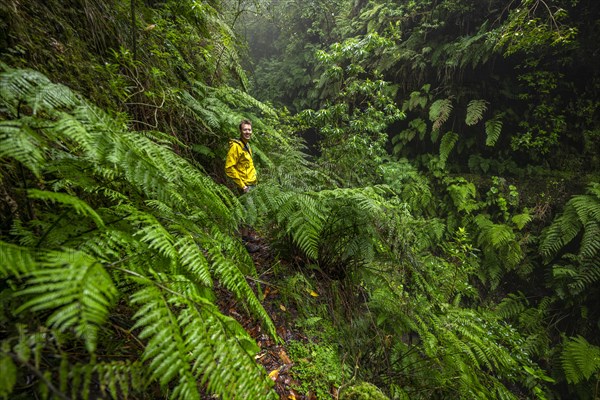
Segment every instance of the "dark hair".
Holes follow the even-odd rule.
[[[247,119],[243,119],[240,123],[239,125],[239,129],[240,131],[242,130],[242,126],[244,125],[248,125],[252,126],[252,122],[251,121]]]

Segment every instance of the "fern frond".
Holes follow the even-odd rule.
[[[453,202],[455,207],[460,211],[465,211],[469,213],[477,208],[478,206],[475,199],[477,193],[475,185],[473,183],[462,180],[463,181],[458,181],[452,184],[447,187],[448,192]]]
[[[33,199],[43,200],[70,206],[75,210],[77,214],[90,217],[98,227],[104,227],[104,223],[102,219],[95,210],[84,201],[77,197],[62,193],[32,189],[28,189],[28,196]]]
[[[497,142],[500,136],[502,129],[503,123],[499,116],[497,116],[490,120],[486,121],[485,125],[486,139],[486,146],[494,146]]]
[[[42,148],[42,141],[34,130],[30,126],[29,122],[30,118],[26,118],[19,120],[14,120],[0,121],[0,159],[5,158],[11,158],[19,162],[34,173],[37,177],[41,177],[41,171],[45,158]]]
[[[484,100],[472,100],[468,103],[467,108],[465,122],[469,127],[476,124],[482,120],[484,114],[487,109],[488,102]]]
[[[527,300],[522,293],[510,293],[497,305],[496,312],[501,318],[506,319],[518,316],[520,314],[526,309],[527,305]]]
[[[430,107],[429,114],[429,118],[432,123],[433,121],[432,131],[438,131],[441,127],[448,119],[452,111],[453,107],[452,100],[448,98],[446,99],[439,99],[432,103]]]
[[[512,216],[511,220],[519,230],[522,230],[525,226],[526,225],[533,220],[533,216],[528,212],[523,213]]]
[[[176,248],[179,255],[179,260],[183,267],[188,271],[204,286],[211,287],[213,283],[208,264],[204,254],[199,247],[195,240],[188,234],[181,236],[174,244],[175,249]]]
[[[586,339],[581,336],[577,336],[567,340],[561,353],[561,364],[568,383],[576,384],[589,379],[595,373],[600,372],[600,347],[589,344]]]
[[[459,138],[458,134],[454,132],[448,132],[444,134],[441,140],[440,147],[440,153],[439,157],[441,166],[445,167],[446,162],[450,153],[453,149],[455,145]]]
[[[217,246],[208,250],[211,270],[219,280],[222,285],[233,293],[237,297],[243,301],[249,308],[254,315],[260,318],[266,329],[272,337],[277,338],[276,328],[254,292],[237,266],[232,262],[223,256]]]
[[[199,399],[198,382],[205,384],[208,391],[225,399],[232,399],[242,395],[254,398],[272,398],[274,393],[270,392],[269,382],[261,369],[254,361],[253,356],[258,348],[237,322],[220,314],[215,306],[201,299],[189,300],[150,284],[133,295],[132,301],[142,306],[135,315],[136,327],[142,328],[140,338],[149,340],[144,353],[144,360],[149,362],[150,377],[163,385],[174,384],[173,397],[181,399]],[[176,304],[180,305],[177,315],[171,308]]]
[[[94,258],[82,252],[72,250],[60,252],[48,252],[40,262],[41,267],[31,272],[26,288],[17,293],[22,296],[34,296],[19,308],[18,313],[25,310],[38,311],[48,310],[53,312],[48,319],[48,324],[63,332],[73,328],[76,335],[85,341],[86,347],[91,354],[96,349],[98,329],[107,321],[110,307],[116,302],[118,292],[110,276],[99,262]]]
[[[126,219],[133,224],[139,224],[140,227],[133,237],[139,237],[139,240],[147,244],[152,249],[156,250],[169,259],[173,261],[177,259],[177,251],[174,246],[175,240],[173,236],[158,220],[154,215],[140,211],[130,207],[130,214]]]
[[[556,218],[543,234],[540,246],[540,250],[543,256],[547,259],[553,257],[583,231],[585,240],[580,243],[580,248],[579,253],[588,257],[593,257],[599,255],[600,245],[597,234],[600,221],[600,198],[594,191],[598,184],[593,182],[588,188],[588,194],[575,196],[567,202],[562,213]],[[585,233],[589,228],[590,234]]]
[[[191,365],[192,361],[189,357],[181,330],[176,317],[170,308],[168,297],[156,287],[148,286],[138,291],[130,299],[135,304],[141,304],[140,308],[134,316],[137,321],[133,328],[142,328],[139,335],[140,339],[149,339],[143,356],[144,361],[149,361],[149,367],[150,379],[158,381],[163,387],[178,377],[176,390],[181,391],[187,389],[185,394],[193,398],[200,399],[196,386],[196,379],[192,372]]]
[[[17,112],[16,108],[19,102],[25,101],[31,105],[34,116],[41,110],[54,110],[71,108],[79,104],[80,102],[76,95],[68,88],[64,85],[52,83],[47,77],[36,71],[4,68],[0,75],[0,85],[2,96],[0,96],[2,103],[9,107],[12,114],[16,116]]]
[[[29,248],[17,246],[0,240],[0,278],[5,278],[11,276],[21,277],[23,275],[37,268],[34,254]]]

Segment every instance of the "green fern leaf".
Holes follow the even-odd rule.
[[[29,248],[17,246],[0,240],[0,277],[5,278],[11,276],[19,277],[32,271],[37,268],[34,256]]]
[[[104,223],[101,217],[97,214],[95,210],[84,201],[77,197],[62,193],[38,190],[36,189],[28,189],[28,196],[33,199],[45,200],[70,206],[80,215],[88,216],[93,220],[98,227],[104,227]]]
[[[527,212],[524,213],[515,215],[511,218],[511,220],[519,230],[522,230],[528,223],[532,221],[533,218],[532,215]]]
[[[485,122],[485,126],[486,136],[486,146],[494,146],[497,142],[500,136],[503,124],[499,116]]]
[[[449,155],[459,138],[458,134],[453,132],[446,132],[442,138],[440,145],[440,164],[443,168],[445,165]]]
[[[452,111],[453,107],[451,99],[447,98],[448,99],[441,99],[437,100],[430,106],[429,115],[429,119],[433,122],[432,131],[438,131],[441,127],[448,119]]]
[[[16,160],[34,173],[37,177],[41,177],[41,170],[45,159],[42,149],[42,142],[35,131],[27,124],[29,117],[18,121],[12,120],[4,121],[0,121],[0,159],[7,158],[11,158]]]
[[[180,262],[185,269],[191,272],[198,282],[208,287],[212,287],[212,280],[207,260],[198,245],[189,234],[178,239],[174,244],[174,246],[177,250]]]
[[[73,328],[78,337],[84,340],[88,351],[92,353],[96,350],[98,329],[106,322],[110,308],[116,300],[118,292],[110,276],[97,260],[81,251],[49,252],[39,264],[43,267],[32,271],[26,288],[17,293],[22,296],[34,296],[20,307],[17,312],[27,310],[38,311],[49,310],[53,312],[48,319],[48,324],[62,331]]]
[[[487,109],[488,102],[484,100],[472,100],[467,104],[467,109],[465,123],[470,126],[477,124],[483,117],[483,115]]]
[[[588,188],[588,194],[575,196],[569,200],[565,206],[564,210],[543,233],[540,249],[543,256],[547,259],[553,257],[563,248],[579,235],[582,230],[584,239],[580,244],[580,248],[579,253],[588,257],[594,257],[599,254],[600,246],[597,235],[600,222],[600,198],[595,191],[599,185],[593,182]],[[589,233],[585,232],[589,229]]]
[[[578,336],[579,337],[570,338],[565,344],[561,354],[561,363],[568,383],[576,384],[589,379],[595,373],[600,372],[600,347],[594,346],[587,342],[585,338]]]

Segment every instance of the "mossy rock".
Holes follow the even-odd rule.
[[[340,400],[390,400],[379,388],[374,385],[367,382],[363,382],[356,385],[349,387],[341,392],[340,396]]]

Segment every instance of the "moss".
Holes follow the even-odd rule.
[[[390,400],[379,388],[374,385],[367,382],[362,382],[356,385],[351,386],[341,392],[340,396],[340,400]]]

